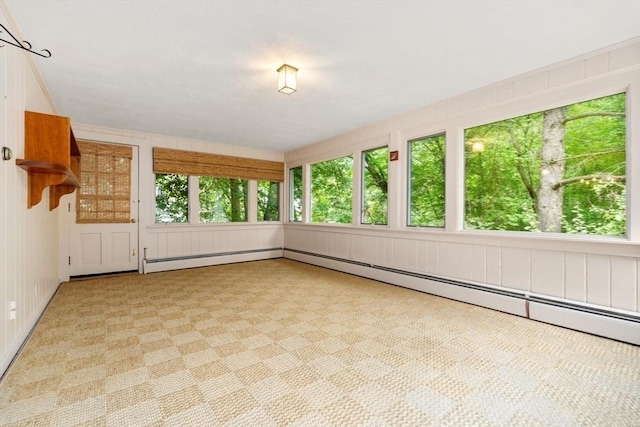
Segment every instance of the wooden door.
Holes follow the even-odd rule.
[[[70,276],[77,276],[139,270],[138,234],[138,156],[137,147],[82,141],[78,141],[81,155],[80,168],[81,187],[77,192],[72,208],[76,213],[76,219],[70,226]]]

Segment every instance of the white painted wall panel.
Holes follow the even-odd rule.
[[[190,232],[184,232],[186,233],[181,233],[181,237],[182,253],[189,255],[193,254],[194,252],[192,248],[192,233]]]
[[[487,278],[487,268],[486,247],[478,245],[473,245],[472,256],[472,275],[471,280],[481,283],[488,283]]]
[[[530,93],[535,93],[544,91],[548,89],[549,85],[549,80],[548,71],[544,71],[538,73],[531,76],[529,81]]]
[[[637,298],[637,260],[633,258],[623,257],[611,257],[611,307],[632,311],[639,311],[636,304]]]
[[[417,243],[417,266],[416,270],[422,273],[428,272],[428,241],[420,240],[415,243]]]
[[[502,286],[526,291],[531,291],[531,283],[530,279],[531,275],[530,269],[531,253],[530,249],[503,247],[501,251],[502,279]]]
[[[514,98],[521,97],[522,97],[529,94],[529,78],[527,77],[525,78],[521,78],[513,81],[513,92],[512,94]]]
[[[551,251],[531,250],[531,291],[534,293],[558,297],[560,298],[564,297],[564,280],[565,276],[564,272],[565,262],[563,253]]]
[[[363,247],[363,257],[360,261],[372,263],[378,263],[378,255],[379,253],[377,249],[377,240],[374,236],[362,235]],[[288,240],[285,238],[285,244],[288,245]]]
[[[315,232],[317,241],[316,245],[318,245],[316,247],[320,254],[329,254],[331,253],[330,246],[330,239],[331,235],[330,234],[320,233],[316,233]]]
[[[574,61],[549,71],[549,87],[556,87],[577,81],[585,77],[585,66],[583,61]]]
[[[587,302],[594,304],[606,306],[610,305],[610,256],[588,254],[587,257]]]
[[[438,263],[439,265],[438,259],[439,255],[438,246],[438,241],[429,241],[428,244],[428,273],[433,274],[438,274]]]
[[[388,237],[384,237],[383,240],[384,256],[382,265],[389,267],[393,266],[393,257],[394,245],[393,238]]]
[[[619,49],[612,50],[609,54],[609,71],[614,71],[625,68],[630,67],[637,66],[640,61],[640,50],[637,45],[630,44]]]
[[[213,234],[211,231],[204,231],[199,233],[198,232],[199,243],[198,247],[199,253],[214,253],[214,249]]]
[[[564,297],[570,300],[581,302],[587,302],[587,269],[586,254],[578,253],[565,253],[565,286]]]
[[[501,102],[509,100],[513,97],[513,86],[512,82],[507,82],[509,83],[502,84],[497,87],[497,102]]]
[[[362,261],[365,259],[364,236],[358,235],[351,235],[351,240],[352,258],[357,261]]]
[[[406,239],[407,260],[407,264],[408,270],[413,271],[419,271],[418,252],[418,241],[411,239]]]
[[[447,277],[453,276],[450,267],[450,244],[447,242],[438,242],[437,246],[438,250],[438,261],[437,274]]]
[[[279,248],[284,246],[284,233],[280,224],[256,224],[254,225],[239,225],[230,227],[217,225],[192,227],[184,226],[175,227],[165,226],[151,228],[146,232],[150,237],[147,241],[156,243],[147,252],[148,259],[156,259],[202,255],[209,255],[218,253]],[[297,240],[305,242],[308,232],[302,236],[298,236]],[[191,231],[192,228],[197,228],[201,231]],[[223,230],[219,228],[233,228]]]
[[[636,308],[635,312],[640,312],[640,261],[636,260]]]
[[[13,160],[0,162],[0,251],[0,374],[3,373],[56,290],[59,284],[58,247],[58,211],[49,212],[49,190],[44,190],[42,201],[31,209],[27,209],[27,173],[16,166],[14,158],[24,158],[24,110],[53,114],[57,111],[39,77],[29,53],[7,45],[0,50],[0,146],[9,147],[13,152]],[[4,3],[0,3],[0,21],[20,39],[19,33]],[[10,300],[17,303],[16,320],[8,320],[8,308]]]
[[[486,282],[489,284],[499,286],[501,285],[501,270],[502,266],[501,261],[501,248],[497,246],[487,246],[486,249]]]
[[[608,71],[609,63],[609,52],[605,52],[598,55],[593,56],[585,60],[585,71],[586,77],[590,77],[600,75]]]
[[[339,233],[334,235],[332,252],[341,258],[350,259],[349,242],[348,234]]]
[[[467,281],[473,281],[473,255],[474,249],[472,245],[453,243],[450,246],[450,276]]]
[[[408,257],[410,253],[408,247],[409,241],[406,239],[391,239],[391,261],[390,265],[395,266],[398,268],[405,270],[410,270]]]
[[[189,253],[183,250],[182,240],[182,233],[169,233],[166,235],[167,247],[167,257],[175,257],[180,256],[184,254],[188,254]]]

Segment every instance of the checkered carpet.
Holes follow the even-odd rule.
[[[288,260],[280,259],[153,274],[106,278],[63,284],[23,351],[0,386],[0,425],[217,426],[302,426],[581,425],[640,426],[640,347],[629,345]]]

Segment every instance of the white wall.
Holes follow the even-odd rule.
[[[8,146],[14,153],[13,159],[6,161],[0,160],[0,375],[4,372],[56,290],[58,285],[57,247],[58,243],[57,211],[49,212],[49,191],[45,190],[42,201],[31,209],[27,209],[27,173],[15,165],[15,159],[24,157],[24,110],[53,114],[56,110],[33,64],[46,58],[32,58],[32,55],[12,46],[6,45],[0,49],[0,146]],[[0,3],[0,21],[9,28],[16,37],[21,39],[4,3]],[[9,301],[15,301],[17,305],[16,320],[9,320]]]
[[[71,120],[76,139],[130,145],[139,147],[139,247],[140,261],[146,251],[147,259],[186,257],[242,251],[259,251],[284,247],[284,233],[282,223],[177,224],[155,224],[155,176],[153,172],[152,147],[159,147],[276,161],[284,161],[284,154],[276,152],[233,145],[169,137],[159,135],[105,128],[75,123]],[[205,260],[150,264],[144,271],[154,271],[219,263],[216,258],[206,258]],[[281,251],[275,252],[258,252],[252,257],[243,256],[221,258],[226,262],[270,258],[283,255]],[[61,238],[60,268],[67,273],[60,278],[65,281],[70,276],[66,264],[68,253],[68,239],[64,234]],[[61,221],[60,228],[64,230],[69,227],[64,221],[75,220],[72,215],[68,219]],[[64,196],[61,203],[66,201],[75,195]]]
[[[303,223],[285,223],[286,248],[475,284],[543,296],[640,317],[640,171],[640,39],[634,39],[615,46],[520,76],[286,153],[287,167],[303,166],[307,178],[309,164],[345,155],[354,155],[354,176],[360,176],[360,151],[388,144],[390,151],[399,150],[400,160],[389,164],[389,226],[365,226],[358,224],[357,211],[352,225],[322,225]],[[629,229],[628,238],[593,236],[571,236],[501,232],[466,231],[462,228],[463,196],[463,133],[465,128],[619,92],[627,90],[628,144],[628,165]],[[406,212],[407,140],[446,132],[446,228],[438,230],[405,227]],[[399,276],[391,279],[378,272],[370,276],[412,288],[411,280]],[[629,329],[630,337],[640,344],[640,322]],[[304,187],[303,209],[309,206],[308,187]],[[332,262],[331,267],[348,271],[351,266]],[[359,207],[359,190],[354,188],[354,204]],[[304,256],[306,262],[326,263],[326,261]],[[298,258],[302,255],[286,252],[285,256]]]

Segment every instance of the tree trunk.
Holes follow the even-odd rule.
[[[264,220],[269,221],[278,220],[278,195],[279,183],[270,183],[267,201],[264,214]]]
[[[539,185],[537,201],[537,230],[544,232],[562,232],[562,215],[563,193],[562,187],[554,190],[554,186],[564,178],[564,167],[565,107],[561,107],[543,112],[543,139],[541,149],[541,159]]]
[[[382,171],[378,169],[372,160],[371,153],[367,152],[365,155],[365,166],[376,186],[381,190],[386,198],[388,191],[388,185],[385,171]]]
[[[242,213],[243,204],[242,195],[242,184],[241,180],[235,179],[230,179],[231,206],[231,222],[240,222],[244,220]]]

